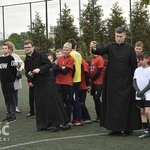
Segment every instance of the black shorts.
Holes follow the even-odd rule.
[[[140,108],[150,107],[150,101],[144,100],[136,100],[137,106]]]

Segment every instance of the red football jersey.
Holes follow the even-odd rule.
[[[85,76],[84,72],[88,72],[89,74],[89,66],[87,62],[83,59],[82,60],[81,73],[81,81],[79,85],[79,90],[83,90],[87,89],[86,80],[85,81]]]
[[[101,73],[99,77],[91,83],[94,84],[98,84],[102,85],[103,83],[103,79],[105,72],[105,65],[104,67],[105,63],[104,60],[102,56],[99,56],[92,58],[90,64],[90,78],[93,78],[94,76],[97,72],[98,68],[103,68]]]
[[[70,56],[64,57],[66,56],[62,56],[58,58],[57,64],[59,67],[63,67],[62,66],[71,68],[67,74],[63,74],[59,72],[56,77],[56,79],[55,83],[58,84],[63,84],[72,86],[73,84],[73,80],[72,75],[74,62],[73,57],[69,55]]]

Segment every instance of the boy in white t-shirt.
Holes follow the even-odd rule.
[[[150,67],[148,61],[149,63],[149,56],[146,52],[142,52],[137,56],[140,64],[140,67],[137,68],[134,73],[133,82],[133,86],[136,91],[136,97],[137,105],[140,109],[141,113],[141,118],[142,122],[143,130],[142,134],[137,138],[141,139],[150,136],[150,124],[149,126],[150,120]]]

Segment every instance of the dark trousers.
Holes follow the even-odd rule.
[[[57,84],[57,88],[61,98],[66,110],[69,120],[70,121],[71,121],[71,117],[72,107],[72,87],[68,85],[62,85],[58,84],[60,85]]]
[[[18,107],[18,89],[16,90],[14,90],[14,94],[15,102],[15,106]]]
[[[2,91],[5,101],[6,108],[8,113],[8,116],[13,117],[15,117],[15,106],[14,91],[14,83],[1,83]]]
[[[102,91],[102,85],[92,85],[91,94],[93,97],[95,105],[96,114],[99,119],[100,117],[101,107],[101,103],[100,99]]]
[[[35,110],[34,107],[35,109],[35,104],[34,91],[35,88],[31,86],[29,86],[29,105],[30,109],[29,113],[32,115],[35,115]]]
[[[82,116],[83,120],[91,120],[88,110],[85,103],[86,100],[87,90],[79,90],[79,99],[81,106],[82,112]]]
[[[73,102],[72,100],[73,106],[73,120],[80,120],[78,121],[82,120],[82,114],[81,105],[79,101],[79,94],[78,96],[79,92],[79,83],[73,83],[73,88],[72,86],[73,92]]]

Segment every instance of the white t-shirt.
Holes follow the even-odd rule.
[[[11,54],[15,60],[15,62],[20,64],[22,66],[20,66],[23,70],[24,68],[24,62],[23,61],[18,54],[13,53]],[[22,88],[22,84],[21,79],[16,79],[14,83],[14,86],[15,90],[21,89]]]
[[[136,79],[138,88],[141,90],[143,90],[148,84],[150,80],[150,67],[146,68],[143,68],[142,66],[140,67],[139,67],[135,70],[133,79]],[[150,90],[148,90],[148,91],[144,93],[146,100],[150,101]],[[141,100],[141,98],[136,96],[136,100]]]

